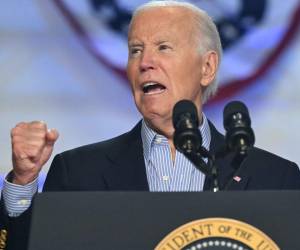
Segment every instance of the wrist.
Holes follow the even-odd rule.
[[[21,185],[23,186],[28,184],[34,181],[38,176],[38,174],[30,174],[22,175],[18,174],[13,171],[11,171],[7,177],[7,181],[8,181],[12,183],[17,185]]]

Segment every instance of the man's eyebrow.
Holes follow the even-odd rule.
[[[169,41],[165,39],[161,39],[161,40],[156,41],[156,44],[166,43],[169,42]]]
[[[160,40],[155,41],[155,45],[160,45],[166,43],[170,43],[172,42],[166,39],[158,39]]]
[[[138,41],[129,41],[128,44],[128,46],[132,47],[137,46],[143,46],[143,43]]]

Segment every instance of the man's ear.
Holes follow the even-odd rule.
[[[210,51],[206,52],[202,59],[203,59],[202,70],[202,74],[201,85],[204,87],[206,87],[215,79],[217,71],[219,60],[217,53],[214,51]]]

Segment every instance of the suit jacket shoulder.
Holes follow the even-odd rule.
[[[141,122],[139,122],[131,131],[109,140],[84,146],[67,151],[60,154],[55,157],[52,163],[45,182],[44,191],[63,191],[70,190],[74,191],[111,190],[147,190],[148,188],[146,176],[141,137]]]
[[[249,150],[248,155],[244,158],[234,157],[234,154],[229,154],[225,157],[218,160],[216,163],[219,170],[219,179],[221,188],[232,190],[246,190],[285,189],[300,189],[300,171],[296,163],[292,162],[274,154],[256,147]],[[211,122],[210,127],[212,136],[211,147],[211,152],[215,153],[225,147],[225,139],[223,135],[218,132]]]

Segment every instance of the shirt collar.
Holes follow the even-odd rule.
[[[142,122],[141,134],[143,146],[143,151],[145,160],[148,161],[150,156],[151,149],[157,140],[158,141],[162,144],[168,144],[168,141],[166,137],[157,133],[149,127],[143,119]],[[200,127],[199,128],[202,138],[202,146],[207,150],[209,150],[211,139],[211,134],[209,126],[208,121],[204,113],[202,113],[203,121]]]

